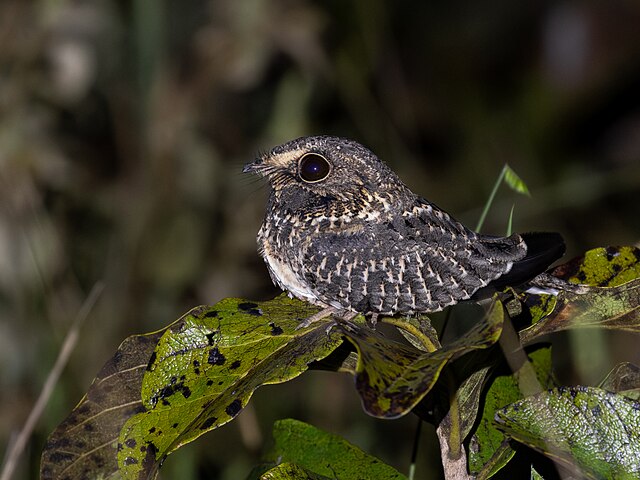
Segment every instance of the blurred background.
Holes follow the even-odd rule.
[[[640,235],[640,3],[635,0],[530,2],[499,0],[487,2],[244,0],[197,0],[186,2],[159,0],[1,0],[0,5],[0,456],[28,415],[69,328],[92,287],[101,280],[106,287],[82,329],[80,341],[23,456],[16,478],[35,478],[45,438],[81,398],[100,368],[126,336],[163,328],[193,306],[213,303],[227,296],[264,300],[277,294],[255,249],[255,237],[265,209],[267,186],[239,172],[258,152],[303,134],[332,134],[353,138],[368,146],[396,170],[409,186],[473,227],[504,162],[508,162],[530,187],[531,199],[502,189],[483,231],[504,234],[510,208],[515,203],[514,230],[557,230],[566,237],[569,258],[595,246],[638,243]],[[341,435],[407,473],[416,419],[382,422],[362,414],[351,377],[313,371],[288,384],[261,388],[240,418],[170,456],[161,472],[163,478],[243,478],[256,462],[274,419],[292,416]],[[590,333],[558,336],[557,360],[564,383],[596,383],[618,360],[640,361],[633,336]],[[438,475],[439,454],[432,431],[425,431],[417,476]]]

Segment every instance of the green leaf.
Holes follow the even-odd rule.
[[[428,317],[422,316],[417,318],[411,317],[404,317],[400,318],[390,317],[384,317],[379,321],[395,326],[402,335],[411,345],[420,350],[431,352],[441,347],[437,332],[431,323]]]
[[[260,478],[260,480],[329,480],[334,477],[328,477],[316,474],[305,469],[293,463],[282,463],[264,473]]]
[[[461,441],[465,439],[470,432],[476,420],[480,403],[481,395],[484,383],[490,368],[484,367],[466,378],[456,392],[456,402],[458,405],[459,414],[460,418],[459,422],[460,426],[460,437]]]
[[[437,427],[436,432],[440,444],[442,463],[445,472],[466,472],[467,466],[467,461],[463,446],[463,441],[473,425],[477,415],[482,385],[489,368],[485,367],[469,376],[456,391],[454,396],[449,393],[448,411]],[[448,371],[444,382],[450,391],[455,378]],[[455,477],[456,473],[450,473]]]
[[[276,463],[281,462],[294,463],[309,472],[329,478],[339,478],[343,480],[359,480],[367,478],[384,480],[389,479],[405,479],[406,477],[393,468],[336,435],[325,432],[306,423],[291,419],[276,421],[273,428],[273,434],[275,441],[275,445],[266,460]]]
[[[637,479],[640,475],[640,404],[625,397],[592,387],[563,387],[538,394],[515,403],[497,412],[496,419],[503,431],[510,437],[560,461],[590,478],[607,479]]]
[[[622,362],[612,369],[612,370],[600,384],[600,388],[611,392],[620,394],[637,401],[640,400],[640,367],[628,362]]]
[[[640,249],[632,246],[623,246],[621,247],[603,247],[589,250],[582,256],[577,257],[562,265],[555,268],[552,272],[554,276],[575,284],[581,284],[602,287],[616,287],[635,279],[640,278]]]
[[[380,333],[364,326],[348,322],[340,323],[339,326],[348,340],[352,342],[359,352],[356,380],[356,385],[366,412],[373,416],[381,418],[397,418],[407,413],[430,391],[446,363],[472,350],[485,348],[496,342],[501,333],[504,311],[501,303],[497,302],[487,316],[476,324],[468,333],[452,343],[431,353],[387,339]]]
[[[544,477],[536,471],[536,470],[532,465],[531,470],[530,479],[533,480],[544,480]]]
[[[534,325],[550,315],[554,310],[557,303],[557,296],[548,294],[536,294],[522,293],[519,298],[522,304],[529,313],[531,317],[530,324]]]
[[[355,375],[357,363],[357,355],[349,342],[343,342],[340,346],[333,351],[330,355],[322,359],[309,364],[309,370],[320,370],[344,373]]]
[[[495,412],[507,405],[515,402],[523,397],[519,384],[519,371],[514,374],[498,376],[492,379],[484,399],[484,405],[481,417],[470,440],[468,456],[469,470],[480,479],[488,478],[495,474],[509,462],[515,453],[509,444],[507,439],[501,431],[497,429],[494,422]],[[531,352],[528,356],[540,384],[545,388],[554,387],[554,380],[552,376],[551,347],[544,347]]]
[[[536,323],[520,332],[520,339],[523,344],[528,344],[542,336],[563,330],[579,328],[600,328],[620,330],[635,333],[640,333],[640,278],[615,287],[603,288],[592,287],[584,293],[576,293],[568,291],[563,291],[559,293],[553,305],[553,310]]]
[[[41,466],[41,476],[42,480],[58,478],[86,478],[86,473],[90,471],[94,478],[119,478],[117,460],[117,441],[122,427],[129,418],[144,410],[140,396],[140,392],[144,373],[152,353],[158,340],[166,329],[159,332],[129,337],[121,344],[116,353],[103,367],[95,378],[86,395],[63,422],[51,434],[43,450]]]
[[[524,293],[519,298],[532,315],[531,326],[521,331],[520,337],[523,344],[530,343],[541,336],[562,330],[580,328],[605,328],[640,333],[640,250],[635,247],[608,247],[594,249],[557,267],[551,272],[553,276],[572,284],[584,285],[580,291],[570,288],[560,291],[557,296]]]
[[[316,308],[283,295],[271,301],[253,303],[238,299],[226,299],[211,307],[201,307],[194,309],[173,325],[162,336],[149,363],[142,385],[142,399],[147,410],[129,419],[121,431],[119,442],[118,462],[124,478],[153,478],[160,463],[171,452],[201,435],[230,421],[246,406],[254,391],[261,385],[285,382],[303,373],[311,362],[324,358],[342,343],[340,332],[328,328],[333,320],[322,320],[305,329],[295,330],[300,321],[317,312]]]
[[[590,250],[583,255],[576,257],[552,270],[551,274],[555,277],[570,283],[599,287],[616,287],[640,277],[640,251],[635,247],[603,247]],[[522,294],[521,299],[530,310],[533,324],[550,314],[555,307],[555,295]]]
[[[504,170],[504,180],[505,184],[509,186],[513,190],[521,194],[529,196],[531,195],[527,186],[524,182],[509,165],[505,165]]]

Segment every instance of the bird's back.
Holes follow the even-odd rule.
[[[309,234],[302,245],[301,268],[304,272],[304,281],[324,304],[363,313],[402,314],[433,312],[471,297],[478,291],[514,271],[518,280],[525,277],[527,266],[537,271],[528,278],[537,275],[540,263],[528,260],[526,243],[519,234],[506,238],[477,235],[435,206],[418,198],[411,208],[379,215],[373,220],[359,219],[347,226],[321,228]],[[534,256],[542,262],[547,258]]]

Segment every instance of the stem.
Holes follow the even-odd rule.
[[[438,427],[436,431],[439,440],[441,453],[441,457],[444,471],[445,480],[470,480],[474,478],[467,473],[467,460],[466,455],[460,455],[459,452],[451,452],[446,429],[442,422]]]
[[[453,454],[454,457],[460,456],[464,456],[462,450],[461,426],[460,415],[460,406],[457,395],[454,394],[451,399],[448,417],[450,421],[449,428],[449,435],[447,441],[448,441],[450,454]],[[451,375],[447,375],[447,381],[450,389],[453,389],[453,380]]]
[[[507,170],[507,165],[505,164],[493,187],[492,191],[485,205],[475,229],[476,233],[480,231],[483,225],[489,210],[494,200],[497,193],[498,189],[504,178]]]
[[[2,470],[0,474],[0,480],[9,480],[14,472],[20,457],[36,424],[43,412],[62,372],[78,340],[80,328],[88,316],[104,287],[104,283],[100,282],[95,284],[78,313],[66,336],[55,363],[47,378],[39,396],[30,413],[22,429],[19,433],[14,443],[10,447]]]
[[[441,347],[433,343],[429,337],[425,335],[416,327],[408,323],[395,318],[389,317],[385,317],[382,321],[398,328],[402,329],[415,336],[425,348],[426,351],[430,353],[435,351]]]
[[[515,205],[516,204],[512,204],[512,205],[508,221],[506,237],[511,236],[512,232],[513,216]]]
[[[418,418],[418,422],[414,438],[412,451],[411,458],[411,462],[409,471],[408,480],[414,480],[415,476],[416,463],[419,443],[422,426],[422,420]]]

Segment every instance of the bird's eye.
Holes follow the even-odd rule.
[[[329,174],[331,170],[331,165],[326,158],[318,154],[312,153],[307,153],[299,161],[299,175],[302,180],[308,183],[315,183],[324,180]]]

